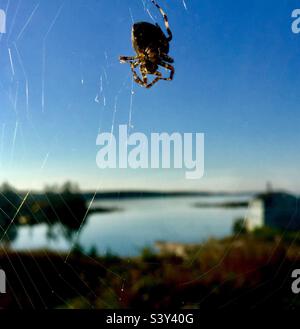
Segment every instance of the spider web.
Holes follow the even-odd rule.
[[[6,94],[9,104],[15,118],[15,124],[7,123],[2,123],[0,150],[0,166],[4,169],[7,165],[7,159],[3,158],[5,146],[5,139],[12,138],[9,165],[14,166],[16,146],[18,142],[22,143],[23,158],[26,156],[26,137],[23,130],[26,121],[34,132],[37,141],[43,150],[42,155],[39,160],[39,164],[34,181],[37,182],[43,179],[44,171],[52,157],[56,157],[44,142],[33,120],[34,114],[31,110],[31,94],[30,81],[19,44],[37,15],[42,4],[33,2],[31,10],[24,20],[24,24],[20,30],[14,29],[25,1],[19,0],[16,7],[12,6],[10,0],[7,0],[6,13],[13,12],[13,17],[6,41],[2,45],[2,50],[7,49],[7,60],[6,67],[10,69],[5,82],[1,82],[2,92]],[[110,98],[107,94],[110,88],[109,71],[116,63],[109,63],[109,57],[106,49],[103,54],[104,60],[101,65],[94,101],[99,108],[99,129],[101,133],[107,110],[111,115],[111,133],[114,133],[119,104],[119,98],[123,96],[124,90],[129,89],[128,121],[129,132],[134,128],[133,117],[135,86],[129,71],[125,77],[114,97]],[[49,110],[47,103],[47,59],[49,58],[47,41],[54,31],[57,22],[62,14],[67,1],[62,1],[57,3],[57,8],[41,40],[41,61],[42,65],[40,109],[43,114]],[[34,252],[30,249],[25,248],[35,262],[50,293],[56,296],[64,305],[68,305],[68,301],[64,300],[55,287],[51,285],[47,277],[47,273],[43,272],[35,258]],[[64,263],[80,278],[76,270],[69,261],[70,254],[73,248],[78,241],[83,227],[87,218],[88,210],[84,217],[64,259]],[[19,207],[15,209],[15,214],[8,226],[4,231],[0,240],[2,242],[11,228],[15,225],[15,221],[22,207],[34,189],[29,189]],[[16,270],[8,252],[3,247],[3,251],[8,259],[22,288],[27,296],[32,308],[35,308],[35,304],[31,299],[27,288],[23,283],[24,278],[20,277]],[[53,263],[46,250],[40,250],[54,269],[60,279],[80,296],[85,299],[75,287],[70,285]],[[38,295],[44,309],[48,307],[39,292],[38,288],[31,278],[26,266],[17,252],[18,258],[22,265],[31,285]],[[145,13],[155,23],[158,18],[158,14],[152,14],[149,3],[143,0],[141,2]],[[85,76],[82,57],[79,62],[80,78],[80,83],[83,88],[89,81]],[[122,295],[126,286],[126,282],[119,274],[112,272],[120,282],[120,294],[118,300]],[[89,202],[88,211],[92,207],[96,195],[101,189],[101,178],[92,200]],[[10,283],[8,278],[8,284],[20,308],[24,307],[14,292],[14,288]],[[135,21],[132,9],[129,7],[128,14],[132,23]],[[111,270],[100,263],[101,268],[111,272]],[[101,281],[104,285],[109,286],[109,282]],[[183,0],[183,6],[187,10],[186,2]],[[95,295],[93,290],[88,287],[91,293]],[[51,221],[46,216],[49,226]],[[222,258],[217,266],[225,259]],[[89,303],[90,308],[94,306]],[[86,258],[90,256],[85,254]]]
[[[43,151],[42,157],[38,160],[39,163],[32,186],[43,179],[44,170],[47,166],[50,158],[55,156],[43,141],[34,121],[34,114],[30,104],[37,101],[31,99],[30,81],[19,44],[34,20],[39,14],[39,10],[42,5],[38,2],[33,2],[31,10],[28,16],[24,18],[21,12],[27,4],[20,0],[15,6],[8,0],[5,7],[5,11],[8,17],[12,17],[11,23],[7,36],[0,35],[1,47],[1,53],[7,52],[4,68],[6,74],[0,84],[3,103],[3,107],[7,111],[11,111],[9,121],[1,123],[0,156],[0,163],[2,174],[9,166],[14,168],[16,155],[16,148],[21,146],[22,154],[21,158],[25,158],[27,154],[26,137],[24,133],[24,127],[31,127],[37,142]],[[20,309],[29,307],[36,308],[36,303],[32,301],[28,289],[33,288],[40,300],[43,309],[48,307],[31,276],[19,253],[15,253],[24,270],[27,279],[30,283],[30,287],[26,287],[23,283],[25,278],[19,276],[9,253],[4,246],[3,251],[23,291],[27,297],[29,305],[22,305],[8,277],[7,284],[14,297]],[[48,47],[47,40],[63,12],[66,2],[61,0],[41,42],[42,54],[42,67],[40,108],[42,113],[47,112],[47,80],[46,73],[48,54]],[[106,108],[105,88],[108,88],[108,76],[107,71],[110,65],[106,51],[104,53],[105,60],[100,78],[99,89],[95,101],[100,104],[99,98],[103,101],[100,107],[99,132],[101,129],[102,115]],[[68,305],[68,301],[62,298],[56,288],[51,285],[47,277],[36,260],[34,251],[27,247],[23,248],[30,256],[38,268],[45,283],[49,287],[49,292],[57,297],[63,305]],[[6,228],[1,231],[0,243],[6,238],[9,230],[16,226],[16,219],[21,209],[34,190],[30,188],[24,197],[18,209],[12,202],[11,207],[15,208],[15,214]],[[64,278],[52,261],[46,249],[40,251],[54,269],[58,278],[79,296],[86,300],[84,296]],[[76,243],[86,219],[87,213],[81,223],[74,240],[71,244],[64,262],[80,280],[80,276],[77,271],[68,260],[72,249]],[[118,98],[126,83],[125,79],[115,97],[111,130],[114,130],[114,122],[117,112]],[[99,263],[100,268],[104,268],[113,273],[120,282],[120,295],[124,290],[124,278]],[[25,22],[19,31],[16,27],[16,22],[21,19]],[[85,84],[82,66],[81,68],[81,86]],[[87,286],[91,294],[97,297],[92,289]],[[130,108],[130,117],[133,101],[131,95]],[[46,215],[47,223],[50,227],[51,222]],[[89,204],[88,211],[93,203],[94,197]],[[102,284],[108,286],[108,283],[102,280]],[[4,194],[0,191],[2,198],[6,198]],[[131,93],[133,96],[133,86],[131,86]],[[9,144],[11,149],[7,153]],[[101,189],[98,187],[95,194]],[[95,257],[93,261],[98,262]],[[2,213],[7,214],[1,209]],[[91,308],[94,306],[89,303]],[[11,124],[14,119],[15,123]]]
[[[11,20],[7,35],[0,35],[0,50],[2,69],[0,84],[1,110],[8,113],[8,119],[0,124],[0,160],[1,180],[6,178],[2,175],[9,168],[28,159],[29,149],[33,146],[27,142],[29,130],[34,134],[36,146],[40,150],[36,156],[35,173],[31,188],[26,193],[21,204],[17,209],[12,203],[15,213],[9,224],[0,236],[0,243],[5,239],[10,229],[16,225],[15,221],[23,205],[34,191],[35,183],[43,181],[45,170],[51,160],[56,157],[51,146],[47,145],[41,135],[41,128],[35,122],[35,116],[45,115],[51,110],[48,105],[48,86],[51,81],[47,80],[47,66],[52,54],[49,50],[48,39],[57,33],[56,25],[63,16],[70,4],[68,1],[58,1],[38,46],[40,51],[40,61],[37,65],[41,73],[40,86],[40,94],[33,91],[31,87],[32,74],[24,58],[23,51],[26,51],[22,41],[41,13],[43,4],[37,1],[32,1],[30,9],[25,16],[21,13],[28,4],[23,0],[18,0],[15,4],[10,0],[0,2],[1,7],[4,7]],[[82,89],[88,85],[91,89],[90,98],[86,100],[88,106],[93,103],[97,111],[98,130],[95,135],[105,129],[108,117],[110,117],[110,132],[114,133],[120,112],[125,110],[119,106],[120,99],[128,101],[128,132],[134,128],[134,103],[136,87],[130,71],[124,75],[123,79],[115,86],[110,79],[110,73],[112,69],[119,65],[116,59],[110,57],[109,46],[105,45],[102,58],[97,69],[97,83],[93,84],[85,64],[89,55],[85,50],[77,49],[75,56],[78,56],[78,69],[79,73],[75,78]],[[63,262],[80,280],[81,278],[77,270],[70,261],[71,252],[78,241],[83,228],[88,218],[88,211],[79,224],[79,228],[70,244],[66,253],[63,258]],[[25,249],[35,263],[49,292],[60,300],[63,305],[68,306],[68,301],[61,296],[58,288],[51,283],[36,260],[34,251],[25,247]],[[118,294],[112,289],[111,293],[118,299],[122,298],[126,288],[126,279],[100,262],[98,258],[92,257],[83,251],[86,257],[92,259],[100,269],[110,272],[119,282],[120,290]],[[12,258],[6,248],[2,248],[15,274],[22,289],[27,297],[31,307],[36,308],[35,302],[31,300],[29,288],[23,284],[24,278],[20,276],[14,265],[15,258]],[[47,250],[42,249],[43,256],[48,261],[60,280],[79,296],[86,300],[77,287],[69,283],[51,259]],[[48,307],[36,284],[31,278],[29,270],[18,253],[16,253],[17,260],[21,263],[28,280],[38,296],[43,308]],[[145,15],[152,21],[156,23],[160,16],[152,7],[149,1],[141,0],[140,5]],[[207,272],[201,274],[202,278],[220,266],[231,249],[229,246],[217,263]],[[102,179],[100,175],[95,193],[88,205],[88,210],[92,209],[96,195],[101,191]],[[19,301],[8,276],[7,283],[20,309],[28,306]],[[127,16],[131,23],[135,21],[134,10],[129,6]],[[182,0],[183,9],[188,12],[189,8],[187,1]],[[104,279],[100,279],[102,285],[110,288],[110,283]],[[92,296],[98,298],[92,287],[86,286]],[[56,132],[53,137],[53,141],[58,141],[60,132]],[[199,301],[199,305],[210,296],[206,295]],[[46,216],[48,225],[51,225],[51,220]],[[89,308],[95,307],[88,301]],[[186,282],[187,286],[194,282]],[[21,20],[23,24],[16,24]],[[107,308],[112,306],[106,303]],[[196,253],[194,259],[198,258]],[[20,165],[18,170],[22,170]],[[83,284],[87,285],[83,279]]]

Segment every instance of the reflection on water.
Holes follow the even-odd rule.
[[[244,217],[246,208],[198,208],[194,207],[195,202],[213,202],[242,201],[248,198],[236,197],[169,197],[166,198],[114,200],[95,202],[94,207],[115,208],[121,208],[122,211],[102,213],[92,213],[87,219],[79,235],[79,243],[86,251],[95,246],[99,253],[104,253],[108,251],[124,256],[135,255],[146,245],[152,245],[159,240],[191,243],[200,242],[211,237],[223,237],[231,233],[232,224],[234,219]],[[11,245],[15,249],[25,249],[48,248],[56,250],[66,250],[70,249],[71,239],[67,238],[61,225],[52,225],[50,234],[46,223],[32,226],[23,226],[18,229],[18,235]]]

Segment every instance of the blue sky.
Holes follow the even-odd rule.
[[[176,75],[173,82],[161,82],[148,91],[134,84],[131,107],[131,76],[129,66],[119,64],[118,55],[133,55],[130,38],[132,21],[151,21],[144,4],[156,21],[163,25],[161,17],[149,0],[0,0],[0,8],[7,9],[7,33],[1,37],[0,46],[0,182],[7,181],[20,188],[40,188],[47,184],[60,183],[68,179],[79,183],[83,189],[99,187],[105,189],[145,188],[170,189],[230,190],[263,189],[268,180],[276,187],[300,192],[299,168],[300,120],[300,35],[291,33],[292,10],[300,6],[299,1],[239,0],[185,0],[187,11],[182,0],[159,0],[160,4],[167,12],[174,37],[169,54],[175,58]],[[131,108],[133,130],[149,134],[153,132],[205,132],[205,176],[201,180],[187,181],[181,171],[169,170],[99,170],[96,165],[96,138],[99,131],[111,131],[115,103],[117,110],[115,116],[115,126],[128,123]]]

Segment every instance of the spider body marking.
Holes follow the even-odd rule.
[[[175,61],[168,55],[169,51],[169,43],[172,39],[172,33],[169,27],[168,18],[161,8],[154,0],[151,0],[154,5],[159,9],[163,16],[168,35],[167,37],[157,23],[156,25],[146,22],[139,22],[134,24],[132,28],[132,45],[137,55],[132,57],[121,56],[120,59],[121,63],[129,63],[132,71],[134,80],[143,87],[149,88],[151,87],[160,80],[173,80],[173,78],[175,71],[172,65],[169,64]],[[163,77],[161,73],[158,70],[160,65],[170,71],[170,77]],[[154,75],[155,77],[152,82],[149,82],[147,75]],[[137,74],[135,68],[139,66],[141,77]]]

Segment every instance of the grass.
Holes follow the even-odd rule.
[[[296,233],[284,234],[266,229],[252,233],[220,240],[210,240],[200,246],[189,246],[185,257],[179,257],[170,254],[158,255],[150,248],[144,248],[140,257],[130,258],[120,258],[110,253],[101,257],[95,257],[95,249],[86,255],[76,249],[65,264],[65,255],[41,251],[32,254],[26,253],[1,252],[0,257],[0,264],[6,272],[8,283],[8,293],[0,297],[0,306],[6,308],[33,308],[136,308],[140,309],[157,308],[235,309],[274,307],[284,309],[300,306],[298,300],[291,292],[291,273],[293,269],[300,268],[300,244]]]

